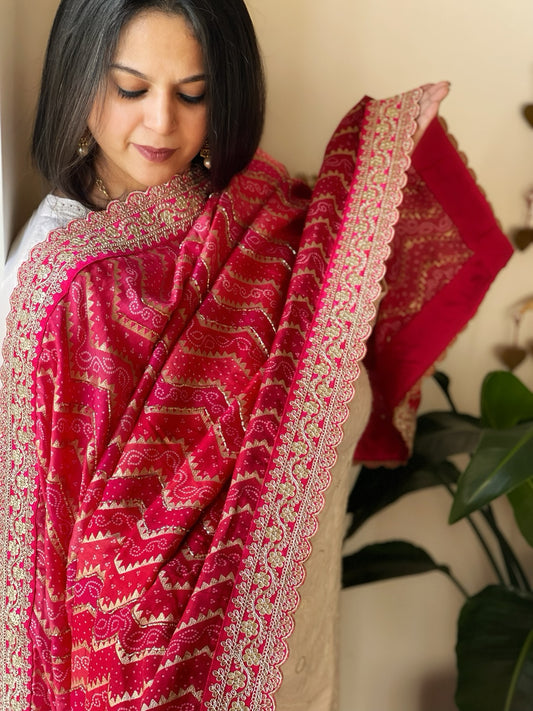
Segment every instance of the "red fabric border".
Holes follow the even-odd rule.
[[[428,128],[413,154],[412,165],[458,229],[463,240],[473,253],[450,282],[435,295],[387,345],[387,351],[376,353],[370,341],[367,363],[375,395],[374,409],[368,426],[356,450],[355,458],[360,461],[404,461],[409,455],[408,447],[392,422],[394,410],[443,352],[476,312],[492,281],[513,254],[513,248],[494,217],[490,206],[440,122],[436,118]]]

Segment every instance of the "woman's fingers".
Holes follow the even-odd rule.
[[[438,112],[440,104],[444,98],[448,95],[450,88],[450,84],[447,80],[431,84],[427,84],[422,86],[423,93],[420,102],[420,110],[417,122],[417,128],[413,137],[415,146],[420,139],[427,127],[436,116]]]

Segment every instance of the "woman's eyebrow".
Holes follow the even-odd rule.
[[[111,69],[115,69],[129,73],[135,76],[144,80],[149,81],[149,77],[137,70],[131,67],[124,65],[115,63],[111,65]],[[207,75],[203,74],[195,74],[188,77],[178,80],[177,84],[184,84],[197,82],[201,81],[205,81]]]

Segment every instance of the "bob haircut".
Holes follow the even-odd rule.
[[[211,156],[210,176],[213,188],[219,190],[225,187],[233,176],[248,164],[256,150],[263,130],[265,103],[265,87],[262,63],[253,25],[243,0],[62,0],[57,11],[48,43],[32,140],[32,154],[35,165],[53,188],[93,209],[98,209],[89,198],[95,181],[94,163],[97,147],[93,140],[85,157],[78,155],[79,139],[86,133],[88,117],[97,93],[105,84],[122,29],[141,11],[154,10],[183,16],[201,48],[207,80],[206,95],[208,123],[208,139]]]

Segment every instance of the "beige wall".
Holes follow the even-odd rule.
[[[381,97],[430,81],[449,78],[453,90],[442,111],[507,230],[522,224],[525,213],[524,193],[533,183],[533,132],[521,118],[520,106],[533,100],[533,4],[528,0],[447,0],[443,2],[420,0],[248,0],[264,51],[270,87],[265,147],[294,171],[316,172],[328,137],[345,110],[364,94]],[[454,624],[461,598],[446,580],[435,575],[376,585],[343,593],[342,711],[452,711]],[[5,226],[11,236],[38,198],[38,181],[29,173],[26,148],[44,41],[57,0],[1,0],[0,50]],[[516,301],[533,292],[533,247],[515,257],[498,279],[475,320],[449,352],[442,366],[451,376],[459,406],[475,409],[479,384],[485,372],[498,366],[492,347],[511,338],[510,308]],[[454,563],[457,572],[474,591],[488,578],[470,534],[461,527],[446,526],[447,499],[441,492],[418,494],[408,502],[402,502],[366,527],[357,544],[391,536],[408,537],[429,547],[439,560]],[[533,386],[533,359],[530,355],[518,372]],[[430,384],[425,390],[425,404],[443,406]],[[533,341],[532,319],[524,323],[523,340]]]
[[[13,62],[14,46],[12,35],[12,29],[15,21],[14,16],[15,0],[2,0],[0,8],[2,17],[0,25],[0,159],[0,188],[1,192],[0,209],[0,227],[3,236],[11,230],[13,197],[12,180],[6,180],[13,175],[14,167],[14,161],[13,152],[10,146],[13,133],[13,89],[14,81],[12,66]],[[4,239],[0,239],[0,259],[2,264],[5,257],[5,250]]]
[[[58,0],[0,0],[1,17],[0,28],[0,73],[1,79],[0,92],[3,178],[1,188],[3,212],[1,246],[9,242],[27,218],[40,196],[40,182],[30,166],[29,141],[44,49],[53,14]]]

